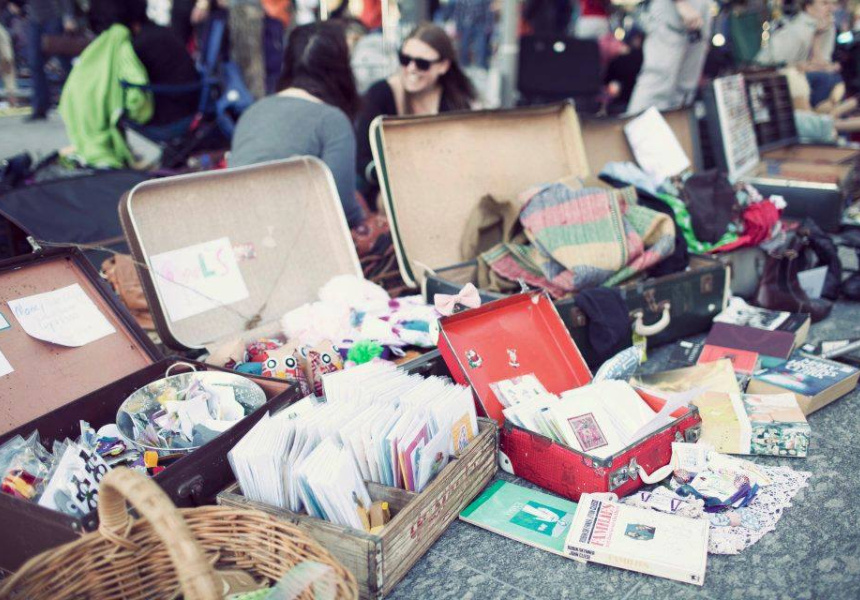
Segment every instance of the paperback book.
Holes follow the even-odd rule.
[[[806,457],[811,435],[810,427],[793,394],[749,394],[743,395],[708,392],[694,401],[702,418],[702,431],[701,442],[712,446],[719,452],[728,454],[781,456],[788,457]]]
[[[710,524],[707,519],[691,519],[599,499],[590,494],[583,494],[565,544],[565,555],[584,562],[593,562],[703,586],[707,560],[708,537]]]
[[[746,326],[735,325],[726,323],[715,322],[705,341],[706,345],[718,346],[757,353],[765,357],[771,357],[784,360],[790,356],[795,346],[795,335],[785,331],[772,331]]]
[[[857,386],[860,370],[852,366],[829,360],[796,353],[791,359],[775,367],[757,372],[749,383],[748,392],[758,394],[781,393],[787,391],[794,394],[804,414],[808,415],[852,391]]]
[[[712,362],[722,359],[727,359],[731,361],[734,372],[745,375],[751,375],[756,371],[759,359],[759,355],[754,352],[710,345],[705,345],[699,358],[698,363],[700,364]]]
[[[536,548],[564,556],[564,545],[577,508],[577,503],[536,490],[499,480],[490,486],[459,515],[461,520],[503,536]]]

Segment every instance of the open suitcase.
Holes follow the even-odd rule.
[[[371,143],[402,278],[411,287],[420,287],[429,300],[437,293],[454,293],[477,275],[474,261],[464,261],[460,253],[460,242],[468,217],[481,198],[488,193],[500,198],[513,197],[539,182],[554,181],[570,175],[588,176],[590,156],[584,147],[580,124],[572,103],[567,102],[542,107],[446,114],[432,117],[379,117],[371,126]],[[694,256],[689,270],[654,279],[637,278],[619,286],[638,332],[649,336],[649,344],[657,345],[708,330],[713,318],[727,304],[729,281],[725,267],[714,258]],[[587,361],[596,366],[588,340],[587,319],[573,298],[558,301],[558,310]],[[503,295],[484,292],[485,301]]]
[[[759,128],[767,147],[759,148],[750,102],[747,83],[741,74],[716,79],[705,88],[708,132],[717,166],[726,171],[732,181],[740,180],[752,184],[765,195],[782,195],[788,204],[783,216],[798,218],[810,217],[825,231],[835,231],[839,228],[845,206],[855,195],[855,179],[857,175],[855,151],[816,145],[807,150],[793,144],[792,138],[770,141],[778,127]],[[790,101],[778,94],[769,105],[756,90],[755,110],[758,120],[770,119],[785,122]],[[820,157],[816,162],[805,162],[801,157],[809,157],[809,152]]]
[[[600,170],[609,161],[623,161],[636,162],[623,129],[625,124],[635,117],[620,117],[618,118],[591,118],[582,120],[583,136],[586,152],[595,169]],[[729,267],[731,294],[748,299],[755,296],[767,256],[759,247],[748,247],[712,255]],[[661,113],[696,170],[701,170],[704,160],[698,123],[692,109],[678,109]]]
[[[49,448],[54,440],[75,439],[80,435],[79,420],[84,420],[97,429],[116,420],[119,407],[132,392],[165,375],[169,368],[189,369],[189,364],[173,359],[162,359],[155,347],[81,253],[71,249],[53,249],[13,258],[0,263],[0,311],[11,326],[0,331],[0,347],[15,371],[0,377],[0,445],[18,434],[26,437],[37,429],[42,442]],[[174,462],[153,478],[178,506],[190,506],[212,502],[216,493],[233,479],[225,454],[268,408],[284,405],[299,398],[298,391],[283,382],[252,378],[264,389],[268,403],[207,444]],[[74,285],[79,285],[116,331],[112,334],[78,348],[63,347],[40,341],[27,335],[12,315],[5,310],[7,301]],[[0,527],[4,531],[3,548],[0,552],[0,570],[13,571],[29,558],[47,549],[72,540],[82,533],[94,530],[98,525],[96,511],[77,518],[6,494],[0,494]],[[212,368],[192,362],[191,367],[198,370]]]
[[[351,274],[361,278],[362,272],[330,170],[319,160],[310,156],[227,170],[178,176],[146,182],[134,188],[120,203],[120,216],[159,335],[166,344],[180,351],[198,350],[236,336],[248,341],[280,332],[279,319],[290,310],[318,299],[317,290],[337,275]],[[179,265],[197,261],[196,252],[211,252],[233,254],[222,286],[213,287],[181,275],[165,258]],[[209,270],[214,272],[220,263],[216,255]],[[195,298],[195,290],[209,293],[209,297]],[[196,310],[186,310],[189,302]]]
[[[669,464],[672,455],[671,444],[677,441],[696,442],[701,432],[701,419],[695,407],[683,408],[673,413],[668,424],[603,460],[584,453],[539,434],[515,425],[505,419],[502,406],[490,387],[492,383],[532,372],[550,393],[558,394],[591,383],[591,374],[552,302],[542,292],[519,294],[444,318],[440,322],[439,351],[456,382],[473,386],[479,411],[500,425],[499,455],[500,465],[503,469],[564,497],[578,500],[582,493],[613,492],[623,496],[637,490],[653,472]],[[662,405],[642,396],[657,411]]]

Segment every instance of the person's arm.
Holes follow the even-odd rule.
[[[703,27],[704,23],[702,14],[686,0],[675,0],[674,2],[676,11],[677,11],[685,27],[689,31],[694,31],[699,30]]]
[[[356,140],[352,125],[346,116],[338,111],[336,116],[325,114],[319,125],[322,145],[322,154],[321,158],[328,166],[332,172],[348,224],[351,228],[357,226],[363,221],[365,216],[362,208],[356,198],[356,176],[355,172],[356,156]]]
[[[390,114],[390,102],[386,102],[387,83],[383,81],[373,85],[367,92],[362,100],[361,109],[356,120],[356,127],[357,159],[355,169],[359,183],[359,191],[366,195],[371,189],[375,189],[375,182],[371,174],[373,159],[370,141],[370,127],[373,120],[377,117],[384,114]]]

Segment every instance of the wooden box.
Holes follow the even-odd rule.
[[[420,494],[368,482],[368,488],[373,499],[388,501],[392,514],[392,519],[379,535],[372,534],[252,501],[243,496],[236,483],[218,495],[218,503],[227,506],[258,509],[294,523],[329,550],[358,580],[361,598],[381,598],[390,592],[441,535],[473,498],[479,494],[492,479],[496,471],[496,457],[498,449],[498,432],[494,422],[479,418],[479,433],[459,458],[452,460]]]

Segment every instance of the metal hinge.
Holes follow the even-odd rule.
[[[609,474],[609,490],[611,491],[619,487],[628,481],[636,480],[639,476],[639,467],[635,457],[633,457],[628,465],[623,466]]]
[[[684,433],[684,440],[688,443],[694,443],[698,441],[701,435],[701,423],[696,425],[688,428]]]

